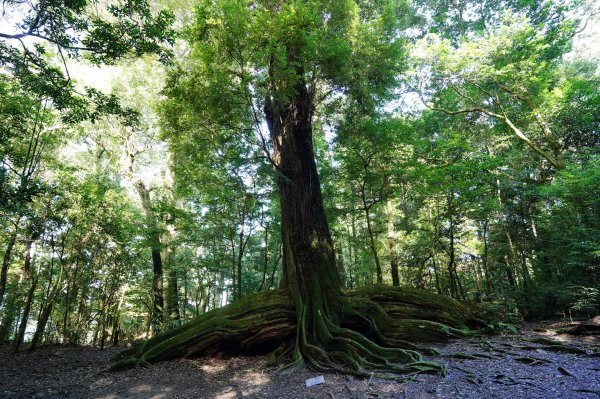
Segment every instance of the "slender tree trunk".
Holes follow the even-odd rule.
[[[184,269],[183,273],[184,291],[184,300],[182,308],[182,318],[184,323],[188,319],[187,314],[188,294],[188,284],[189,286],[188,277],[188,270]]]
[[[201,313],[205,313],[206,309],[206,304],[208,300],[205,295],[205,287],[203,281],[202,275],[199,268],[196,271],[196,276],[197,286],[195,294],[195,315],[197,316]],[[207,293],[211,291],[209,287],[206,291]]]
[[[351,262],[349,275],[350,277],[349,288],[352,289],[355,283],[355,279],[353,273],[356,267],[357,263],[357,250],[355,249],[350,252],[350,258]],[[356,228],[356,221],[353,212],[351,215],[350,234],[351,241],[348,248],[352,249],[356,242],[357,235]]]
[[[23,283],[23,275],[21,275],[18,282],[18,286],[16,290],[8,294],[4,306],[4,310],[0,328],[0,344],[10,339],[11,334],[13,334],[14,326],[18,326],[18,321],[20,309],[18,298],[21,291],[21,287]]]
[[[454,237],[454,225],[453,220],[454,219],[450,218],[449,239],[449,243],[448,258],[449,256],[448,271],[449,279],[451,296],[454,298],[458,298],[459,294],[457,278],[456,271],[455,254]]]
[[[239,300],[242,296],[242,261],[244,250],[245,245],[243,228],[242,226],[242,231],[239,236],[239,242],[237,258],[236,265],[236,270],[237,274],[236,279],[236,284],[234,300]]]
[[[267,223],[264,227],[263,225],[264,231],[264,239],[263,262],[263,270],[261,282],[258,291],[262,291],[267,277],[267,271],[269,260],[269,236],[268,232],[269,224]]]
[[[32,268],[33,246],[35,241],[42,233],[34,230],[36,229],[32,225],[31,229],[31,234],[27,243],[25,260],[24,263],[24,276],[27,281],[29,281],[29,288],[27,298],[22,313],[21,321],[18,330],[13,346],[16,353],[23,342],[30,313],[38,280],[37,275]]]
[[[18,352],[24,340],[26,329],[28,322],[29,316],[31,309],[33,303],[34,295],[37,285],[37,276],[29,276],[28,280],[30,284],[26,301],[22,312],[21,321],[19,325],[18,331],[13,344],[14,351]]]
[[[381,263],[378,255],[372,224],[370,212],[370,206],[367,206],[366,201],[364,190],[363,186],[362,194],[362,198],[363,204],[367,226],[367,230],[369,237],[369,246],[371,250],[376,268],[376,272],[377,284],[382,284],[383,282]]]
[[[515,276],[513,263],[516,257],[513,242],[509,230],[509,226],[506,225],[500,180],[496,177],[496,194],[498,199],[500,211],[500,221],[506,237],[509,250],[508,254],[504,258],[506,272],[509,284],[511,289],[515,289],[517,284]]]
[[[279,251],[277,257],[273,263],[273,266],[269,280],[269,284],[267,288],[267,289],[271,289],[275,284],[275,273],[276,275],[277,268],[281,261],[283,256],[283,248],[282,250],[283,245],[280,245]]]
[[[483,243],[482,266],[486,284],[487,292],[488,295],[492,293],[494,289],[490,274],[489,267],[489,258],[488,235],[488,221],[486,220],[480,222],[482,239]]]
[[[169,297],[169,317],[170,321],[174,321],[178,323],[181,321],[180,309],[179,302],[179,295],[178,278],[177,271],[173,269],[169,271],[169,283],[168,287]]]
[[[231,268],[232,284],[232,288],[234,300],[237,298],[237,257],[236,250],[235,235],[235,231],[232,230],[229,238],[230,242],[231,250]]]
[[[442,289],[440,283],[440,277],[436,260],[436,255],[433,249],[431,255],[433,270],[434,268],[434,272],[436,283],[435,282],[436,291],[438,294],[442,294]]]
[[[60,284],[62,283],[63,267],[63,258],[65,246],[65,242],[66,236],[62,241],[62,245],[59,257],[59,272],[54,284],[52,281],[53,277],[55,248],[54,245],[54,238],[51,236],[52,256],[50,266],[50,274],[46,291],[46,298],[40,309],[40,316],[39,314],[36,330],[31,341],[30,350],[35,350],[38,344],[41,343],[46,327],[48,321],[52,313],[56,296],[59,290]]]
[[[78,291],[76,285],[79,270],[80,260],[80,252],[78,251],[76,256],[75,263],[67,277],[66,287],[66,291],[64,303],[64,311],[62,323],[62,330],[63,342],[68,340],[70,335],[72,335],[69,329],[69,317],[71,312],[72,302],[75,298],[76,301]]]
[[[341,244],[341,243],[335,247],[336,261],[337,268],[339,276],[340,276],[340,280],[342,287],[346,287],[346,274],[344,262],[343,251]]]
[[[147,221],[149,230],[148,234],[150,242],[153,268],[152,296],[153,300],[153,306],[151,318],[151,327],[154,334],[160,332],[164,319],[163,273],[163,268],[161,254],[161,247],[160,236],[156,219],[151,207],[150,192],[143,182],[138,181],[134,184],[138,192]]]
[[[3,258],[2,266],[0,272],[0,306],[2,305],[5,293],[7,280],[8,270],[10,264],[12,252],[15,243],[17,238],[18,230],[18,220],[15,224],[14,232],[10,235],[5,252]]]
[[[42,338],[45,331],[46,326],[52,312],[54,303],[52,299],[45,304],[43,308],[37,323],[36,330],[31,341],[30,350],[35,350],[38,344],[42,342]]]
[[[79,290],[79,300],[77,306],[77,314],[73,330],[75,331],[71,336],[69,342],[75,344],[81,343],[81,338],[83,331],[84,323],[89,313],[87,302],[89,291],[89,284],[86,284],[85,276],[87,270],[84,269],[80,275],[80,282],[75,286],[82,287]],[[86,263],[84,266],[89,269],[90,265]],[[95,254],[94,252],[90,258],[91,260]],[[76,294],[73,298],[77,298]]]
[[[113,347],[118,345],[121,327],[121,310],[124,300],[127,289],[127,284],[119,289],[117,294],[116,303],[113,310],[112,315],[111,336],[111,340]]]
[[[505,254],[504,258],[505,266],[505,270],[509,284],[509,285],[512,290],[516,289],[517,284],[514,276],[513,269],[509,260],[509,256]]]
[[[523,277],[523,290],[526,296],[529,292],[530,288],[530,279],[531,279],[527,263],[527,259],[526,255],[525,250],[521,250],[521,265]]]
[[[392,279],[392,286],[399,286],[400,284],[398,261],[398,255],[396,247],[394,219],[394,207],[392,201],[388,200],[386,209],[388,220],[388,249],[390,261],[390,267]]]

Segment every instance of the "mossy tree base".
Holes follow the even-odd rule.
[[[360,376],[369,375],[370,371],[403,373],[434,371],[443,373],[443,366],[423,361],[420,348],[414,342],[441,341],[475,334],[476,318],[469,307],[455,300],[425,291],[396,287],[374,286],[348,292],[342,296],[339,325],[322,318],[321,329],[326,334],[317,334],[304,328],[299,328],[292,300],[285,290],[270,291],[251,295],[225,307],[213,310],[177,328],[165,332],[118,354],[109,368],[113,371],[139,364],[144,365],[177,357],[210,355],[219,353],[232,354],[273,353],[273,361],[287,353],[292,353],[295,367],[305,363],[310,367],[319,371],[348,373]],[[303,347],[302,343],[312,342]]]

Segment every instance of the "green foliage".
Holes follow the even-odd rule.
[[[146,0],[128,0],[122,4],[106,3],[106,14],[90,11],[93,4],[84,0],[71,1],[51,0],[33,4],[26,14],[23,8],[30,6],[22,1],[12,1],[4,4],[3,13],[15,26],[3,25],[8,31],[0,32],[0,67],[39,99],[49,100],[56,109],[67,111],[63,117],[70,123],[88,119],[96,119],[100,113],[111,113],[131,118],[131,111],[121,108],[115,96],[108,96],[91,88],[86,88],[84,96],[79,93],[69,73],[68,59],[79,59],[83,53],[95,64],[110,64],[131,55],[155,54],[166,63],[172,58],[170,47],[174,42],[175,34],[171,27],[174,17],[172,13],[165,11],[153,12]]]

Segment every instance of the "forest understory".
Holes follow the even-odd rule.
[[[320,375],[305,368],[289,373],[281,372],[275,368],[257,367],[269,359],[265,356],[221,358],[184,358],[155,364],[148,368],[138,366],[118,373],[103,373],[110,359],[124,347],[107,347],[104,351],[88,346],[44,345],[38,351],[13,354],[10,346],[0,346],[0,355],[4,360],[0,365],[3,381],[0,388],[0,398],[209,398],[213,399],[246,398],[509,398],[600,398],[600,337],[596,335],[579,336],[555,333],[557,329],[565,327],[568,322],[547,322],[521,324],[520,332],[455,340],[448,343],[434,345],[440,354],[426,359],[442,363],[447,367],[447,376],[422,374],[403,382],[390,381],[376,378],[360,379],[348,376],[325,374],[323,384],[307,388],[304,380]]]

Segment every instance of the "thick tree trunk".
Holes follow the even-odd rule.
[[[275,98],[267,98],[265,108],[266,119],[274,149],[273,159],[279,171],[278,185],[280,196],[284,276],[298,314],[299,323],[316,318],[317,310],[336,319],[334,307],[340,303],[341,293],[341,286],[335,263],[335,254],[324,210],[319,178],[314,157],[312,137],[312,108],[309,95],[303,78],[303,71],[298,67],[298,83],[294,86],[295,94],[287,103]]]
[[[285,101],[274,92],[265,100],[265,114],[274,151],[272,159],[279,173],[278,184],[280,196],[282,240],[283,244],[283,286],[290,294],[295,311],[297,331],[293,348],[293,367],[305,364],[316,370],[348,373],[367,376],[366,369],[386,369],[401,372],[410,371],[400,366],[392,366],[390,362],[403,363],[416,363],[420,358],[418,353],[397,348],[404,346],[391,331],[393,322],[381,307],[372,301],[344,296],[341,291],[341,281],[337,270],[334,249],[324,209],[319,178],[315,162],[312,137],[312,117],[313,105],[304,78],[304,72],[295,60],[294,49],[288,49],[288,65],[294,65],[296,76],[292,89],[293,95],[286,91]],[[356,330],[363,329],[376,332],[377,343],[367,338]],[[344,319],[353,319],[354,315],[359,317],[357,324],[345,323],[352,328],[345,328],[342,323]],[[437,368],[419,364],[412,367]]]

